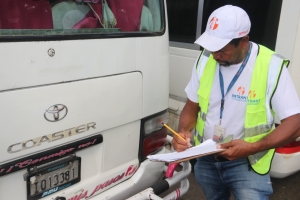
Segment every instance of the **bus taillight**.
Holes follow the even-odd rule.
[[[142,154],[143,152],[143,157],[145,157],[149,155],[150,154],[154,153],[160,149],[165,145],[167,134],[167,130],[166,128],[162,128],[162,129],[152,134],[144,139],[143,144],[143,149]]]
[[[168,120],[168,112],[166,111],[162,111],[164,112],[161,112],[145,118],[141,120],[141,134],[140,141],[139,158],[140,162],[144,161],[148,155],[152,154],[158,151],[164,147],[166,140],[167,134],[167,130],[164,126],[163,128],[162,122],[167,124]]]

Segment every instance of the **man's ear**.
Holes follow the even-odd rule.
[[[247,45],[249,41],[249,36],[247,35],[243,37],[241,41],[241,44],[243,49],[247,48]]]

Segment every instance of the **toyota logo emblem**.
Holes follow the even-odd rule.
[[[68,110],[66,106],[62,104],[57,104],[55,105],[54,105],[50,107],[45,111],[44,116],[45,119],[50,122],[56,122],[62,120],[67,114]]]

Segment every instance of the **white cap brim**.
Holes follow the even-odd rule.
[[[205,32],[193,43],[195,43],[201,46],[209,51],[214,52],[218,51],[228,44],[231,40],[232,39],[226,39],[220,38],[213,36],[210,35]]]

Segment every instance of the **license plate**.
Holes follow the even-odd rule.
[[[27,178],[27,200],[34,200],[42,198],[52,194],[66,188],[79,182],[81,173],[80,172],[81,161],[80,157],[74,157],[76,158],[71,157],[71,158],[62,159],[61,161],[57,161],[54,163],[46,164],[41,166],[35,167],[30,167]]]

